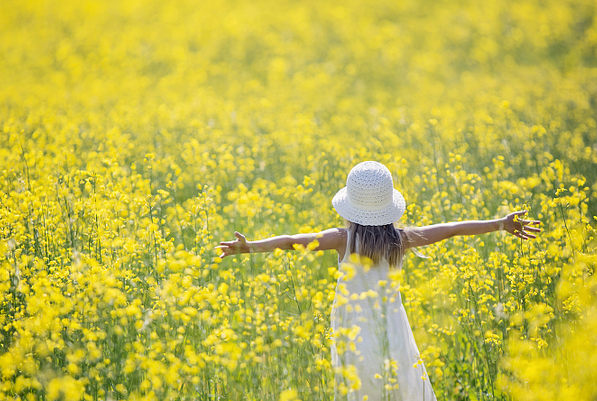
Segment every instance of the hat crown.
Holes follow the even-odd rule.
[[[389,170],[383,164],[372,161],[366,161],[355,166],[350,172],[347,178],[347,183],[346,187],[349,200],[355,207],[366,210],[379,210],[385,208],[392,203],[394,189],[392,176]]]

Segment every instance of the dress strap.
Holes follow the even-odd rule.
[[[341,263],[347,260],[350,255],[350,230],[347,229],[346,231],[347,235],[347,239],[345,252],[343,258],[341,259]]]

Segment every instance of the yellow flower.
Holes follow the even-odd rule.
[[[289,389],[282,391],[280,394],[280,401],[298,401],[298,392],[294,389]]]

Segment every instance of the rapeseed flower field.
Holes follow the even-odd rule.
[[[591,0],[446,1],[442,0],[297,1],[85,0],[2,0],[0,8],[0,400],[329,400],[334,395],[334,373],[330,363],[330,341],[349,348],[359,333],[330,331],[329,317],[339,271],[335,255],[306,249],[218,259],[213,247],[239,230],[251,240],[281,234],[316,231],[344,224],[329,202],[355,164],[368,159],[386,164],[407,201],[407,211],[399,224],[406,227],[456,220],[493,218],[521,208],[542,222],[543,233],[533,242],[498,233],[451,239],[419,250],[427,259],[409,253],[391,288],[398,286],[424,362],[439,400],[595,400],[597,396],[597,261],[595,228],[597,216],[597,4]],[[345,369],[344,393],[359,385],[355,371]]]

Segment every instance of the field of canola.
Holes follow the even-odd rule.
[[[405,196],[408,210],[398,225],[417,226],[454,220],[494,218],[524,207],[543,224],[539,239],[525,242],[501,233],[451,239],[420,250],[428,259],[408,254],[398,280],[409,319],[438,400],[595,400],[597,396],[597,260],[595,232],[597,209],[597,4],[591,0],[441,0],[299,1],[87,0],[75,2],[2,0],[0,8],[0,400],[330,400],[334,393],[334,373],[330,363],[330,312],[339,273],[335,254],[302,250],[217,259],[213,247],[239,230],[250,239],[317,230],[344,225],[329,203],[353,165],[365,160],[379,160],[393,172],[395,185]],[[341,386],[344,393],[359,385],[355,372],[346,368]],[[335,337],[358,341],[348,330]]]

